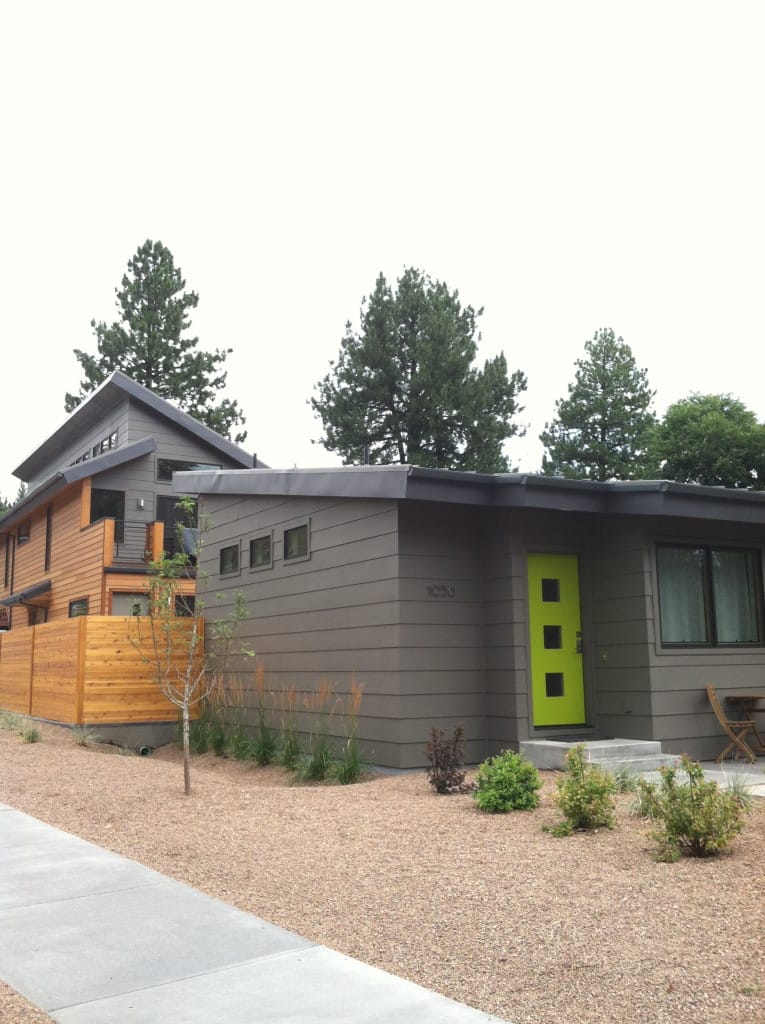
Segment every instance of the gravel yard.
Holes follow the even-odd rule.
[[[539,810],[494,816],[478,812],[470,795],[436,797],[423,773],[378,777],[356,786],[297,786],[280,768],[263,769],[208,755],[194,759],[191,798],[183,797],[180,754],[169,746],[146,758],[119,756],[113,747],[77,748],[66,730],[41,725],[42,743],[26,744],[14,733],[0,731],[0,801],[148,866],[285,928],[518,1024],[547,1024],[765,1022],[765,801],[759,801],[742,835],[721,858],[672,864],[655,863],[645,823],[628,815],[629,795],[621,798],[618,828],[559,839],[542,832],[540,825],[559,820],[550,798],[555,777],[548,772]],[[0,985],[0,1020],[35,1024],[49,1019]]]

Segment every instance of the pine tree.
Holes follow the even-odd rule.
[[[520,432],[510,419],[521,410],[517,398],[526,387],[526,378],[520,370],[509,376],[504,353],[486,362],[482,370],[473,365],[477,351],[477,322],[483,311],[461,304],[458,293],[416,269],[407,268],[393,290],[381,273],[372,294],[362,302],[360,331],[356,332],[348,322],[338,359],[316,387],[316,394],[309,402],[325,428],[320,444],[342,456],[345,463],[408,463],[422,466],[493,472],[508,470],[503,443]]]
[[[91,325],[96,337],[98,354],[94,356],[79,349],[73,350],[85,374],[78,395],[66,393],[65,410],[70,412],[117,368],[161,397],[173,401],[182,409],[227,438],[235,426],[244,424],[244,417],[236,402],[225,399],[215,406],[216,395],[225,385],[227,374],[220,368],[232,350],[197,351],[198,339],[184,335],[190,326],[189,311],[198,305],[198,294],[184,291],[186,283],[169,250],[162,243],[147,240],[128,262],[128,272],[123,276],[120,290],[115,290],[119,319],[110,325],[92,320]],[[246,430],[233,438],[237,444],[245,440]]]
[[[556,402],[556,417],[539,437],[546,448],[541,468],[544,474],[599,481],[637,479],[653,475],[654,468],[647,450],[650,435],[656,419],[650,407],[655,393],[649,388],[646,369],[638,369],[630,347],[609,328],[599,330],[585,345],[586,357],[576,361],[575,381],[569,386],[569,396]]]

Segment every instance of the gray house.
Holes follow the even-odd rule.
[[[765,494],[664,482],[595,483],[522,475],[481,475],[398,466],[287,471],[259,470],[178,473],[175,491],[198,494],[212,525],[201,560],[213,590],[224,595],[224,609],[241,590],[250,609],[243,633],[275,685],[290,685],[307,694],[321,677],[347,692],[352,676],[365,684],[359,731],[368,757],[378,764],[404,768],[421,765],[429,728],[464,725],[470,762],[527,739],[593,739],[621,737],[662,741],[664,751],[706,759],[717,755],[724,744],[703,688],[712,683],[722,692],[765,692],[765,630],[763,622],[763,547],[765,543]]]

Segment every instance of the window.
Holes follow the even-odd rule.
[[[104,518],[115,518],[115,542],[124,543],[125,493],[121,491],[97,488],[93,488],[91,492],[91,507],[90,522],[93,523]]]
[[[195,595],[189,595],[179,594],[175,596],[175,615],[179,617],[192,617],[195,613]]]
[[[663,546],[657,546],[657,567],[662,646],[703,646],[758,645],[762,643],[762,588],[759,553],[753,550],[720,548],[704,546]]]
[[[272,564],[272,548],[271,535],[256,538],[250,541],[250,568],[253,569],[270,567]]]
[[[46,510],[46,525],[45,544],[44,569],[46,571],[50,570],[51,558],[52,530],[52,507],[48,506]]]
[[[17,531],[17,540],[18,546],[29,542],[31,534],[31,520],[27,519],[18,526]]]
[[[284,560],[291,560],[307,558],[309,554],[308,541],[308,524],[301,525],[284,531]]]
[[[88,615],[88,598],[83,598],[69,602],[69,617],[72,618]]]
[[[220,575],[232,574],[239,571],[239,544],[228,546],[220,549],[219,560],[219,567]]]
[[[209,471],[222,469],[220,464],[209,464],[190,461],[178,460],[174,460],[163,458],[157,458],[157,479],[160,481],[171,482],[174,472],[187,471]]]

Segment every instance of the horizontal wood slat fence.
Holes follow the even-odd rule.
[[[72,725],[116,724],[175,721],[179,710],[164,697],[156,680],[156,663],[146,663],[152,649],[151,630],[148,619],[129,616],[84,616],[0,633],[0,709]],[[191,631],[193,620],[188,618],[173,620],[174,635],[180,636]],[[177,664],[180,669],[184,663],[182,645],[177,643],[178,651]]]

